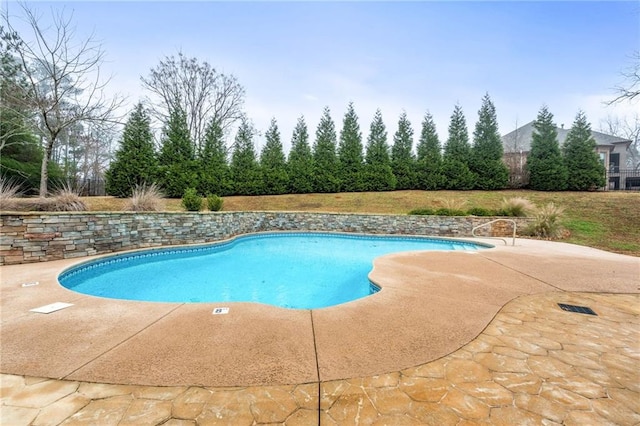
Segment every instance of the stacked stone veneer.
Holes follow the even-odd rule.
[[[117,213],[10,213],[1,215],[2,225],[0,232],[0,265],[47,261],[86,256],[147,247],[213,242],[242,234],[269,231],[314,231],[420,235],[458,237],[470,236],[473,227],[487,222],[495,218],[347,214],[279,212],[261,212],[175,213],[138,213],[123,212]],[[477,231],[477,235],[490,236],[494,234],[491,226]],[[496,226],[495,233],[505,234],[504,226]],[[520,218],[518,227],[524,226],[528,220]]]

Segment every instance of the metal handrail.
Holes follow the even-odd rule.
[[[489,237],[479,236],[475,235],[475,231],[480,228],[485,227],[492,224],[496,222],[502,221],[511,222],[513,225],[512,246],[515,246],[516,232],[517,224],[515,220],[511,219],[499,218],[500,219],[495,219],[485,223],[472,228],[472,233],[471,231],[473,237],[484,238],[495,239],[499,239],[503,241],[508,246],[507,240],[503,238],[499,237]]]

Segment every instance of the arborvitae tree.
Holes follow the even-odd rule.
[[[587,120],[583,111],[579,111],[573,124],[568,134],[562,149],[564,161],[568,174],[567,185],[567,189],[578,191],[593,190],[605,186],[605,168],[596,152],[596,144],[595,140],[592,136],[590,123]]]
[[[417,150],[417,167],[418,189],[431,190],[441,189],[444,185],[444,181],[442,173],[442,158],[441,145],[437,133],[435,123],[431,114],[427,112],[422,123],[422,128]]]
[[[469,167],[471,156],[471,151],[465,117],[460,106],[456,105],[450,121],[449,130],[449,136],[444,148],[443,165],[443,173],[445,180],[445,189],[466,190],[472,189],[475,185],[476,177]]]
[[[190,135],[186,120],[186,115],[181,109],[177,108],[171,112],[168,123],[166,124],[159,159],[160,164],[158,181],[165,195],[172,198],[179,198],[183,196],[186,189],[197,187],[197,166],[195,159],[194,146],[190,139]]]
[[[334,122],[331,118],[329,108],[325,107],[316,132],[316,140],[313,149],[314,171],[314,192],[327,193],[338,192],[340,187],[338,172],[338,159],[336,153],[336,134]]]
[[[444,156],[446,159],[457,160],[467,165],[470,163],[471,153],[471,147],[469,143],[469,139],[465,116],[460,105],[456,105],[452,114],[449,129],[449,135],[444,148]]]
[[[130,197],[134,188],[139,185],[150,184],[154,182],[158,174],[158,162],[150,126],[150,120],[141,103],[138,103],[132,112],[125,126],[119,149],[115,152],[115,158],[106,174],[106,190],[108,194],[120,197]]]
[[[357,115],[351,102],[344,117],[342,129],[340,133],[340,140],[338,148],[339,172],[339,178],[341,185],[341,191],[346,192],[355,192],[362,191],[364,186],[363,165],[363,150],[362,137],[359,126]]]
[[[387,132],[382,117],[381,111],[378,109],[371,124],[367,144],[364,171],[364,190],[369,191],[386,191],[395,189],[396,179],[393,173],[389,152],[390,149],[387,140]]]
[[[534,130],[532,134],[532,141],[529,155],[527,159],[526,168],[530,174],[529,187],[534,190],[551,191],[558,191],[567,189],[567,170],[564,164],[558,140],[556,127],[553,121],[553,116],[544,105],[539,112],[537,117],[533,124]]]
[[[483,98],[474,132],[474,143],[472,151],[471,171],[477,175],[476,184],[476,189],[489,190],[503,189],[508,185],[509,173],[507,166],[503,161],[503,148],[501,138],[499,133],[495,107],[487,93]]]
[[[442,166],[442,172],[444,184],[442,188],[452,190],[469,190],[474,188],[476,176],[473,172],[471,172],[467,165],[456,159],[448,159],[444,158]]]
[[[287,166],[290,192],[295,193],[311,193],[314,189],[314,176],[313,157],[310,145],[307,127],[304,119],[301,115],[293,132],[291,146]]]
[[[396,189],[400,190],[407,189],[415,189],[417,181],[415,158],[412,151],[413,145],[413,130],[405,112],[401,113],[398,123],[398,129],[394,136],[394,143],[392,148],[391,163],[393,172],[397,180],[396,185]]]
[[[230,194],[231,186],[227,156],[227,151],[223,136],[223,132],[217,121],[212,119],[205,130],[204,143],[201,154],[198,159],[199,164],[199,168],[198,192],[204,195],[212,194],[221,196]]]
[[[288,192],[288,177],[286,167],[286,158],[283,150],[283,146],[280,139],[280,135],[275,117],[271,122],[270,126],[265,135],[266,143],[261,152],[260,161],[260,167],[263,176],[264,194],[283,194]]]
[[[242,195],[260,195],[263,190],[263,185],[262,178],[253,141],[254,130],[248,119],[243,118],[239,127],[235,138],[231,160],[230,169],[231,179],[235,194]]]

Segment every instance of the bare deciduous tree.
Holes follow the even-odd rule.
[[[148,77],[141,77],[142,84],[152,95],[147,100],[149,109],[156,119],[166,124],[171,111],[179,107],[186,113],[190,136],[198,151],[202,148],[204,131],[208,123],[213,119],[225,131],[242,117],[242,113],[245,91],[234,76],[220,73],[207,62],[200,62],[195,58],[188,58],[180,51],[177,56],[168,56],[161,60],[157,67],[152,69]]]
[[[112,156],[112,146],[115,139],[116,132],[113,127],[95,126],[90,128],[81,136],[83,143],[82,159],[80,163],[81,180],[99,180],[103,178]]]
[[[624,165],[635,170],[640,170],[640,114],[637,113],[633,115],[634,116],[621,118],[617,116],[613,116],[609,115],[606,119],[601,120],[600,125],[600,130],[605,133],[628,139],[632,141],[628,151],[628,155],[627,160],[629,164]]]
[[[615,98],[606,103],[610,105],[624,101],[632,101],[639,97],[640,97],[640,51],[635,51],[631,58],[631,63],[630,67],[620,73],[624,79],[623,83],[615,87],[617,95]]]
[[[6,15],[3,20],[8,32],[16,36],[9,39],[10,47],[15,51],[27,81],[28,89],[26,95],[35,111],[31,124],[43,139],[44,152],[41,170],[40,196],[46,196],[48,192],[47,182],[48,178],[47,166],[59,136],[66,130],[80,123],[100,123],[114,121],[113,114],[123,101],[117,97],[107,98],[104,91],[109,79],[103,80],[100,71],[105,54],[100,43],[93,36],[83,39],[76,38],[75,29],[72,23],[72,14],[67,16],[64,11],[57,11],[53,9],[51,23],[47,25],[36,11],[21,3],[22,16],[17,18]],[[23,19],[28,29],[29,37],[25,37],[16,30],[12,19]]]

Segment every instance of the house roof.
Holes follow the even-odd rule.
[[[522,152],[530,152],[533,129],[533,120],[519,128],[505,135],[501,138],[505,153]],[[592,135],[596,142],[597,146],[602,147],[612,147],[618,144],[630,144],[631,140],[610,135],[592,130]],[[558,135],[558,140],[561,147],[563,145],[570,130],[556,127]]]

